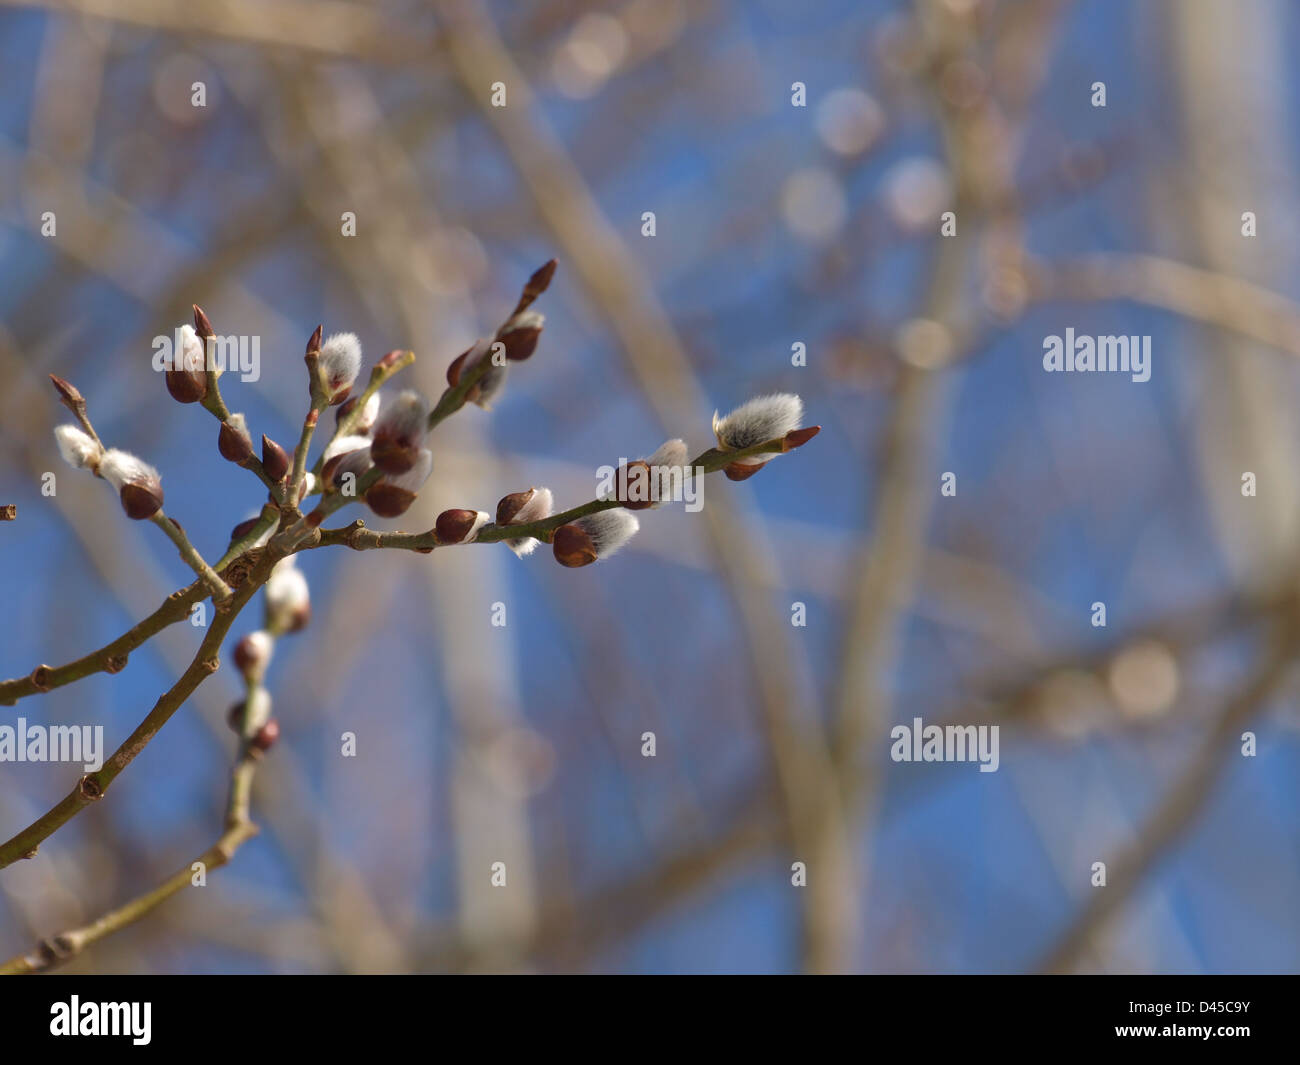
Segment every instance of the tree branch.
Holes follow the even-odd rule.
[[[102,798],[113,781],[145,747],[204,680],[219,668],[219,650],[222,642],[240,611],[269,575],[274,562],[272,554],[267,552],[257,563],[253,572],[233,596],[229,609],[217,613],[191,664],[173,686],[159,698],[153,709],[98,771],[83,776],[65,798],[36,821],[0,845],[0,870],[22,858],[34,857],[39,845],[89,805]]]

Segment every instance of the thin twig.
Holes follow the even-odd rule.
[[[161,508],[149,519],[161,529],[177,547],[182,559],[190,566],[212,593],[215,604],[220,605],[228,601],[233,594],[232,590],[215,570],[206,561],[192,544],[179,524],[165,515]]]
[[[22,858],[34,856],[39,845],[89,805],[102,798],[113,781],[147,745],[204,680],[219,668],[219,648],[239,612],[269,575],[275,557],[268,552],[261,559],[250,576],[235,593],[227,610],[218,612],[190,665],[172,687],[160,697],[151,711],[99,770],[81,777],[68,795],[41,817],[0,846],[0,870]]]
[[[142,919],[162,903],[194,882],[194,862],[202,863],[206,872],[228,864],[241,845],[258,834],[258,827],[250,821],[242,821],[227,828],[215,844],[192,862],[183,866],[155,888],[87,924],[42,940],[32,952],[16,956],[0,964],[0,975],[28,974],[48,970],[73,958],[98,941]]]

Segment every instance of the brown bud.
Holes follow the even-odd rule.
[[[230,541],[234,542],[239,540],[250,533],[258,523],[260,519],[259,517],[253,517],[240,523],[233,528],[230,535]]]
[[[53,374],[49,374],[50,380],[59,394],[64,405],[75,411],[79,408],[83,408],[85,403],[84,398],[79,391],[68,381]]]
[[[289,469],[290,459],[286,451],[278,444],[263,433],[262,438],[262,463],[265,474],[273,481],[278,482],[286,475]]]
[[[467,350],[455,359],[449,366],[446,372],[446,378],[450,386],[454,388],[458,385],[461,373],[464,367],[464,363],[473,349],[473,348]]]
[[[127,516],[134,520],[142,520],[150,518],[162,507],[164,499],[162,488],[157,482],[131,482],[123,485],[119,493],[120,501]]]
[[[531,276],[525,287],[525,291],[529,294],[535,296],[541,295],[549,286],[558,266],[557,260],[552,258],[536,270]]]
[[[338,406],[336,412],[336,424],[342,421],[351,411],[355,409],[360,398],[360,394],[352,395]]]
[[[269,636],[265,632],[247,633],[240,639],[236,646],[234,653],[234,660],[237,667],[241,672],[247,674],[251,670],[264,665],[267,661],[271,644]]]
[[[812,426],[789,431],[783,439],[783,450],[787,452],[799,447],[813,438],[820,432],[821,426]]]
[[[328,491],[341,487],[344,479],[349,472],[356,481],[366,474],[372,467],[368,448],[361,448],[333,455],[323,466],[321,476],[322,491]]]
[[[536,326],[509,331],[501,337],[501,342],[506,345],[505,358],[510,361],[525,361],[534,353],[542,330]]]
[[[537,489],[531,487],[528,491],[514,493],[504,496],[498,503],[496,514],[496,523],[500,525],[510,524],[518,512],[532,497]]]
[[[320,352],[323,332],[321,325],[317,325],[306,346],[305,353],[307,355]]]
[[[531,303],[539,296],[546,291],[556,271],[558,263],[556,259],[551,259],[536,270],[525,284],[520,302],[525,306]]]
[[[764,467],[765,463],[753,464],[748,464],[740,462],[733,462],[723,467],[723,472],[728,479],[734,481],[742,481],[751,477]]]
[[[291,633],[302,631],[309,625],[311,618],[311,608],[309,603],[303,603],[292,612],[285,631]]]
[[[274,745],[280,734],[280,727],[276,718],[270,718],[249,741],[251,748],[264,752]]]
[[[227,712],[227,723],[231,729],[237,733],[242,733],[242,721],[246,704],[245,700],[232,705]]]
[[[597,561],[597,552],[587,532],[575,524],[567,524],[556,530],[553,540],[553,551],[555,559],[563,566],[575,568],[584,566]]]
[[[614,496],[627,510],[640,510],[652,507],[656,501],[657,492],[649,464],[643,460],[636,460],[618,468],[615,473],[614,486]]]
[[[402,363],[409,354],[414,354],[401,349],[395,349],[387,353],[378,360],[376,366],[381,369],[388,370]]]
[[[168,392],[176,401],[185,404],[194,403],[203,399],[207,390],[207,377],[203,371],[193,370],[170,370],[165,373],[165,381]]]
[[[215,332],[205,312],[197,305],[197,304],[193,305],[194,327],[195,331],[200,338],[205,340],[215,337]]]
[[[513,328],[508,327],[499,334],[498,341],[505,346],[505,358],[509,361],[525,361],[534,353],[542,330],[539,315],[532,315],[538,320],[537,324],[531,323],[523,324]]]
[[[387,518],[398,517],[408,509],[416,498],[416,493],[389,483],[381,481],[373,485],[365,494],[365,502],[376,515]]]
[[[370,458],[374,465],[384,472],[395,475],[409,472],[415,465],[419,456],[419,446],[401,438],[386,434],[376,436],[370,447]]]
[[[221,423],[218,441],[219,453],[227,460],[237,464],[242,464],[252,456],[253,451],[251,438],[244,425],[230,420]]]
[[[434,532],[438,542],[442,544],[462,544],[473,529],[479,518],[478,512],[464,509],[452,509],[443,512],[437,516]]]

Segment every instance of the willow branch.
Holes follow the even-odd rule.
[[[125,669],[129,654],[164,629],[187,618],[194,604],[208,598],[208,591],[201,580],[172,593],[159,608],[110,643],[80,658],[59,667],[39,665],[28,676],[0,682],[0,705],[13,705],[21,698],[50,691],[101,672],[113,674]],[[274,526],[279,512],[269,504],[264,510],[258,524],[247,534],[234,543],[213,569],[221,575],[265,532]]]
[[[189,615],[192,605],[207,598],[207,590],[200,580],[175,592],[154,612],[108,644],[78,659],[59,667],[37,666],[29,676],[0,682],[0,704],[13,705],[18,699],[52,690],[100,672],[117,673],[127,664],[129,654],[163,629],[182,620]]]
[[[73,958],[98,941],[140,920],[161,904],[193,882],[193,862],[182,867],[155,888],[83,926],[69,930],[41,941],[32,952],[16,956],[0,964],[0,975],[28,974],[48,970]],[[226,865],[242,845],[258,833],[257,825],[245,820],[226,829],[214,845],[195,859],[210,870]]]
[[[454,386],[449,386],[443,393],[427,420],[427,429],[431,430],[463,406],[470,391],[493,366],[491,355],[485,355],[473,366],[464,372]],[[494,334],[494,341],[500,340],[513,319],[531,306],[549,285],[558,263],[553,258],[532,274],[524,286],[514,308]]]
[[[149,519],[161,529],[177,547],[182,558],[194,571],[212,593],[214,604],[220,605],[228,601],[234,593],[221,577],[206,561],[188,539],[182,527],[172,519],[166,516],[161,508]]]
[[[204,680],[211,676],[220,665],[219,650],[222,642],[240,611],[269,575],[274,557],[268,553],[261,557],[250,576],[235,593],[227,610],[217,612],[215,618],[190,665],[173,686],[159,698],[152,710],[98,771],[82,776],[69,794],[39,819],[0,846],[0,870],[21,858],[33,857],[39,845],[89,805],[102,798],[113,781],[147,745]]]
[[[245,673],[246,699],[240,725],[239,747],[230,775],[222,834],[213,846],[153,889],[88,924],[42,940],[32,952],[16,956],[0,964],[0,975],[22,974],[43,971],[65,963],[96,942],[138,921],[193,882],[194,863],[202,863],[205,872],[226,865],[243,844],[258,834],[259,830],[251,818],[251,796],[253,780],[264,750],[254,742],[258,723],[249,719],[247,711],[259,693],[263,693],[264,664]],[[273,641],[279,633],[275,625],[267,625]]]
[[[434,531],[417,534],[397,532],[379,532],[365,528],[365,521],[358,520],[348,527],[321,530],[320,539],[314,546],[345,546],[355,550],[386,549],[401,549],[426,553],[438,547],[455,546],[439,543]],[[550,543],[555,530],[584,516],[623,506],[616,498],[595,499],[543,519],[526,523],[500,525],[496,523],[485,524],[471,543],[492,543],[514,539],[531,538]],[[727,451],[716,448],[705,451],[684,468],[696,475],[715,472],[739,459],[762,454],[780,454],[792,448],[787,438],[777,438],[741,450]],[[358,484],[358,495],[365,494],[361,487],[367,483],[364,477]],[[797,429],[796,434],[809,432]]]

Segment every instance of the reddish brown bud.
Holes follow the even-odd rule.
[[[259,630],[245,635],[237,644],[234,653],[234,661],[241,673],[247,674],[251,671],[265,666],[270,657],[272,640],[267,632]]]
[[[353,395],[348,398],[340,405],[336,411],[336,424],[344,419],[356,406],[360,399],[360,395]]]
[[[249,641],[249,635],[245,635],[236,646],[234,654],[234,661],[237,668],[242,672],[246,672],[261,661],[253,645]]]
[[[249,741],[251,748],[264,752],[274,745],[280,734],[280,727],[276,718],[270,718]]]
[[[374,427],[370,455],[372,463],[385,473],[397,475],[410,471],[420,459],[421,448],[426,429],[428,406],[423,397],[415,390],[405,390],[382,406]]]
[[[227,723],[238,734],[256,733],[270,721],[272,705],[269,694],[263,688],[253,688],[246,699],[231,706],[227,715]]]
[[[285,631],[291,633],[302,631],[309,625],[312,616],[310,603],[303,603],[294,609],[290,615],[288,624]]]
[[[196,304],[191,307],[193,307],[194,328],[199,337],[205,340],[216,336],[215,332],[205,312]]]
[[[783,439],[783,449],[787,452],[799,447],[813,438],[820,432],[821,426],[812,426],[789,431]]]
[[[387,353],[378,360],[376,367],[384,370],[388,370],[402,363],[410,353],[401,349],[396,349]]]
[[[481,512],[462,509],[452,509],[443,512],[437,517],[434,530],[437,541],[441,544],[460,544],[466,542],[486,520],[487,515]]]
[[[542,331],[543,317],[535,312],[527,312],[515,316],[500,333],[497,339],[504,347],[504,355],[507,361],[523,361],[529,358],[535,350]]]
[[[250,533],[256,526],[261,518],[253,517],[242,522],[237,525],[231,530],[230,541],[234,542],[239,540]]]
[[[127,483],[122,486],[119,492],[120,501],[127,516],[134,520],[144,520],[150,518],[162,507],[164,499],[161,487],[154,483]]]
[[[525,307],[530,304],[548,288],[554,276],[558,264],[556,259],[551,259],[536,270],[530,277],[524,287],[521,300]]]
[[[540,327],[515,329],[506,333],[501,337],[501,341],[506,347],[505,358],[510,361],[525,361],[534,353],[542,331]]]
[[[365,502],[376,515],[387,518],[398,517],[408,509],[416,498],[416,493],[380,480],[365,493]]]
[[[337,475],[340,465],[347,456],[347,454],[338,454],[333,456],[324,463],[321,476],[323,485],[330,487],[336,487]]]
[[[265,474],[273,481],[278,482],[286,475],[289,469],[290,459],[286,451],[278,444],[263,433],[262,438],[262,463]]]
[[[50,373],[49,378],[59,394],[64,405],[75,412],[78,408],[84,408],[85,403],[84,398],[79,391],[68,381]]]
[[[320,352],[323,334],[322,326],[318,324],[306,345],[305,354],[308,355]]]
[[[450,387],[456,387],[459,382],[460,376],[467,358],[474,349],[472,348],[467,350],[455,359],[449,366],[446,373],[446,378]]]
[[[556,530],[553,540],[553,551],[555,559],[562,565],[571,568],[578,568],[596,562],[598,555],[590,537],[581,527],[575,524],[567,524]]]
[[[117,490],[124,510],[131,519],[140,520],[152,517],[162,506],[164,497],[158,471],[132,454],[116,449],[109,449],[99,462],[99,474]]]
[[[742,481],[751,477],[764,467],[765,463],[751,464],[740,462],[733,462],[723,467],[723,472],[728,479],[734,481]]]
[[[205,397],[207,389],[207,380],[205,372],[194,370],[170,370],[165,373],[165,381],[168,392],[176,401],[185,404],[198,402]]]
[[[630,510],[638,510],[650,508],[657,502],[657,491],[649,464],[643,460],[636,460],[618,468],[615,472],[614,485],[614,498]]]
[[[245,463],[253,455],[253,446],[242,415],[235,414],[220,425],[218,444],[219,453],[227,460],[237,464]]]
[[[385,473],[392,474],[402,474],[411,470],[418,459],[419,447],[403,440],[386,435],[377,435],[370,446],[370,457],[373,464]]]
[[[498,503],[496,511],[496,523],[500,525],[510,524],[518,512],[532,497],[537,489],[531,487],[528,491],[514,493],[504,496]]]
[[[212,322],[208,320],[208,317],[198,303],[193,303],[189,305],[194,308],[194,332],[199,334],[201,338],[206,339],[217,336],[217,330],[212,328]]]

